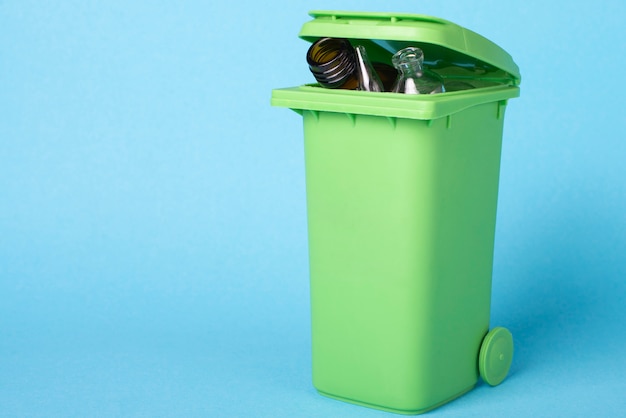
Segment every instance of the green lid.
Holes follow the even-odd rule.
[[[440,62],[452,63],[460,66],[493,67],[505,72],[494,76],[508,78],[513,85],[519,85],[521,78],[518,67],[508,53],[494,43],[474,32],[446,20],[434,17],[412,14],[330,11],[313,11],[309,13],[314,19],[304,24],[299,35],[303,39],[312,42],[322,37],[333,37],[350,39],[354,43],[362,44],[368,50],[368,54],[373,60],[387,62],[396,51],[409,46],[418,46],[424,51],[425,61],[435,66]]]

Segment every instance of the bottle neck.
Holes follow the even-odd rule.
[[[398,66],[398,69],[404,77],[416,77],[418,78],[423,76],[423,69],[422,65],[418,62],[411,62]]]
[[[382,83],[376,73],[368,59],[366,51],[362,45],[359,45],[354,48],[356,60],[356,72],[359,83],[358,90],[380,92],[384,91]]]
[[[323,38],[312,44],[307,53],[307,60],[310,69],[317,81],[323,86],[329,88],[340,88],[351,78],[354,72],[355,66],[354,50],[347,39],[331,38]]]
[[[417,47],[408,47],[398,51],[392,58],[392,63],[401,73],[405,77],[421,77],[423,74],[423,64],[424,58],[423,51]]]

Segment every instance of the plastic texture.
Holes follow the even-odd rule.
[[[502,133],[506,100],[519,95],[517,66],[489,42],[444,20],[422,16],[360,13],[313,12],[314,20],[305,24],[300,35],[310,40],[328,36],[362,40],[370,36],[402,43],[401,34],[411,41],[422,39],[450,47],[462,36],[466,45],[473,38],[489,45],[479,59],[506,71],[514,81],[497,86],[430,95],[417,95],[324,89],[314,85],[274,90],[271,104],[293,108],[303,116],[309,239],[313,383],[319,392],[329,397],[397,413],[410,414],[424,413],[471,390],[478,381],[481,346],[485,350],[484,381],[496,383],[504,371],[491,363],[491,355],[502,350],[499,330],[492,344],[482,342],[489,331],[491,282]],[[458,48],[446,55],[459,55]]]

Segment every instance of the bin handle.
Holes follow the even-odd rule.
[[[344,19],[358,19],[381,20],[388,20],[393,23],[401,21],[406,21],[421,22],[441,24],[449,24],[450,22],[444,19],[426,15],[403,13],[389,13],[367,12],[335,11],[319,10],[309,11],[309,15],[314,18],[320,18],[329,17],[333,20]]]

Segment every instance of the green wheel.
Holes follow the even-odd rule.
[[[512,335],[506,328],[500,327],[496,327],[489,332],[484,338],[480,349],[479,358],[479,370],[481,378],[491,386],[495,386],[501,383],[506,377],[510,368],[513,356],[513,340]]]

